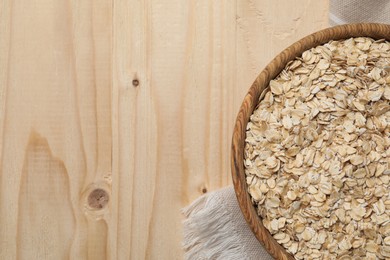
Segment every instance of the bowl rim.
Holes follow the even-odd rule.
[[[252,203],[247,188],[244,167],[244,149],[246,133],[246,127],[250,116],[253,112],[259,100],[261,100],[268,89],[269,82],[281,72],[288,62],[300,56],[304,51],[316,46],[324,44],[332,40],[338,40],[347,39],[353,37],[369,37],[377,40],[382,39],[390,40],[390,25],[377,23],[356,23],[336,26],[321,30],[307,36],[289,46],[276,56],[261,72],[252,84],[241,105],[236,119],[232,137],[231,154],[231,172],[236,195],[242,214],[256,237],[269,253],[276,259],[294,259],[294,257],[290,254],[280,245],[276,241],[263,225],[260,218],[257,214],[255,208]]]

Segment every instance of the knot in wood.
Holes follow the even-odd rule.
[[[101,209],[105,207],[108,204],[109,200],[109,196],[107,192],[104,189],[98,188],[96,189],[95,189],[89,194],[88,199],[88,205],[93,209]]]

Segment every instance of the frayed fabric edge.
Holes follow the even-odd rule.
[[[224,202],[217,196],[213,193],[200,197],[189,206],[183,209],[182,212],[186,218],[183,223],[184,227],[184,237],[183,246],[185,253],[184,257],[188,260],[209,259],[215,259],[219,260],[226,259],[249,259],[245,252],[239,235],[235,230],[235,226],[230,212],[222,205]]]

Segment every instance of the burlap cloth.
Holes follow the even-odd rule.
[[[215,259],[228,260],[232,259],[249,260],[269,260],[273,259],[256,239],[243,217],[236,199],[233,187],[227,187],[222,189],[208,194],[201,197],[195,201],[189,206],[182,210],[185,216],[183,245],[185,252],[185,259],[193,260],[204,259]],[[331,0],[330,5],[329,24],[332,26],[348,23],[367,22],[374,22],[390,24],[390,0]]]

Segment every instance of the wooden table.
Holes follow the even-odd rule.
[[[301,37],[327,26],[328,1],[298,0],[191,1],[175,0],[86,0],[82,1],[46,0],[0,0],[0,255],[0,259],[182,259],[180,209],[202,194],[230,184],[229,158],[231,134],[236,114],[245,93],[260,70],[280,51]]]

